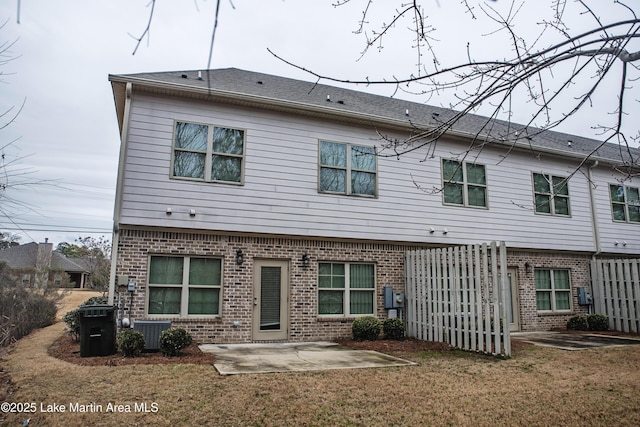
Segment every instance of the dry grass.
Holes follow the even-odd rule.
[[[128,425],[135,426],[225,425],[252,426],[302,425],[308,426],[439,425],[566,425],[640,426],[640,346],[571,352],[535,346],[518,347],[510,360],[501,360],[455,351],[412,352],[400,355],[418,362],[419,366],[396,368],[347,370],[300,373],[220,376],[211,365],[79,366],[48,356],[47,349],[63,331],[64,325],[59,323],[23,339],[2,364],[18,387],[8,400],[14,402],[36,402],[39,410],[34,414],[8,415],[5,421],[8,425],[19,425],[29,417],[32,425],[69,426],[91,425],[96,426]],[[39,413],[40,402],[46,405],[78,403],[102,405],[102,413]],[[157,403],[157,413],[106,413],[108,402],[130,406],[133,412],[135,403]]]

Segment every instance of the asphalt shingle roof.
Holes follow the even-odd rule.
[[[205,71],[181,71],[132,74],[109,76],[113,82],[132,81],[136,84],[188,92],[194,90],[217,95],[226,93],[230,98],[240,97],[257,102],[286,104],[290,108],[300,107],[301,113],[306,107],[337,115],[356,115],[369,118],[371,123],[391,121],[421,128],[431,128],[455,114],[453,110],[354,90],[233,68]],[[553,131],[538,132],[533,127],[524,131],[524,126],[502,121],[493,121],[489,135],[495,140],[512,140],[516,138],[514,131],[519,130],[519,142],[527,146],[542,148],[573,157],[583,157],[593,152],[593,158],[617,162],[623,161],[628,164],[630,160],[636,165],[640,160],[640,149],[621,150],[619,144],[609,143],[602,145],[602,141]],[[487,117],[467,113],[451,129],[461,134],[474,135],[486,126]],[[525,138],[527,133],[532,136]]]
[[[36,267],[39,245],[48,245],[51,252],[52,244],[40,244],[33,242],[26,244],[12,247],[0,250],[0,260],[4,260],[13,269],[28,269]],[[61,254],[52,250],[51,255],[51,268],[58,269],[68,272],[89,272],[86,268]]]

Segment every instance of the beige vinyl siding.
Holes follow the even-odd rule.
[[[595,204],[599,220],[600,238],[603,252],[610,252],[624,254],[631,254],[636,255],[640,250],[640,223],[613,221],[612,212],[612,208],[609,189],[609,184],[620,185],[620,176],[609,169],[597,167],[593,171],[593,175],[594,179],[598,184],[594,190],[596,202]],[[623,185],[633,187],[640,187],[640,179],[626,180]]]
[[[375,240],[455,244],[504,239],[510,247],[593,251],[595,247],[592,230],[586,178],[578,173],[570,181],[572,217],[555,217],[534,215],[531,172],[541,172],[567,177],[575,165],[543,157],[534,161],[531,153],[512,153],[504,162],[502,156],[506,149],[484,148],[477,161],[486,166],[488,209],[472,209],[442,204],[442,194],[421,191],[416,184],[428,190],[441,186],[440,157],[449,157],[463,146],[442,140],[433,157],[422,163],[425,153],[421,150],[399,158],[382,156],[378,160],[378,198],[352,197],[318,192],[318,140],[327,140],[371,147],[378,142],[376,131],[387,132],[373,127],[361,127],[303,117],[180,99],[136,94],[133,99],[122,199],[121,223],[131,225],[327,237]],[[170,178],[172,132],[174,120],[202,123],[246,130],[246,160],[243,187],[221,183],[193,182]],[[189,209],[196,209],[196,217],[189,217]],[[169,207],[173,210],[169,217],[165,212]],[[400,133],[390,133],[398,137],[407,136]],[[436,233],[428,233],[431,226]]]

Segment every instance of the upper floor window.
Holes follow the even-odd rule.
[[[613,221],[640,223],[640,193],[638,188],[631,187],[627,187],[620,185],[612,185],[610,187],[610,196],[612,207],[612,213]]]
[[[568,269],[535,269],[535,279],[537,311],[571,311],[571,296],[570,273]]]
[[[375,314],[375,264],[369,264],[327,263],[319,263],[318,282],[318,315],[344,316],[371,315]]]
[[[442,159],[443,188],[444,203],[449,204],[474,207],[487,207],[487,192],[486,173],[485,166],[480,164],[464,162],[448,159]]]
[[[172,164],[172,176],[177,177],[215,182],[242,183],[243,179],[244,151],[244,130],[225,128],[210,125],[182,122],[176,122],[175,128]]]
[[[218,258],[210,258],[163,256],[151,256],[150,260],[148,280],[148,315],[175,315],[184,317],[190,315],[219,315],[220,311],[222,280],[222,260]]]
[[[319,191],[351,195],[376,196],[377,192],[377,159],[374,147],[361,146],[349,144],[320,141],[320,154]]]
[[[539,213],[555,215],[570,215],[568,182],[567,178],[537,173],[533,173],[533,181],[535,205],[535,212]]]

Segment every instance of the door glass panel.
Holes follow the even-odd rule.
[[[507,311],[508,321],[510,324],[515,322],[514,321],[513,293],[512,290],[512,277],[511,273],[508,273],[507,276],[507,287],[506,285],[508,297],[507,298]]]
[[[277,330],[281,329],[280,319],[281,315],[280,309],[281,305],[281,267],[261,267],[260,298],[260,330]]]

